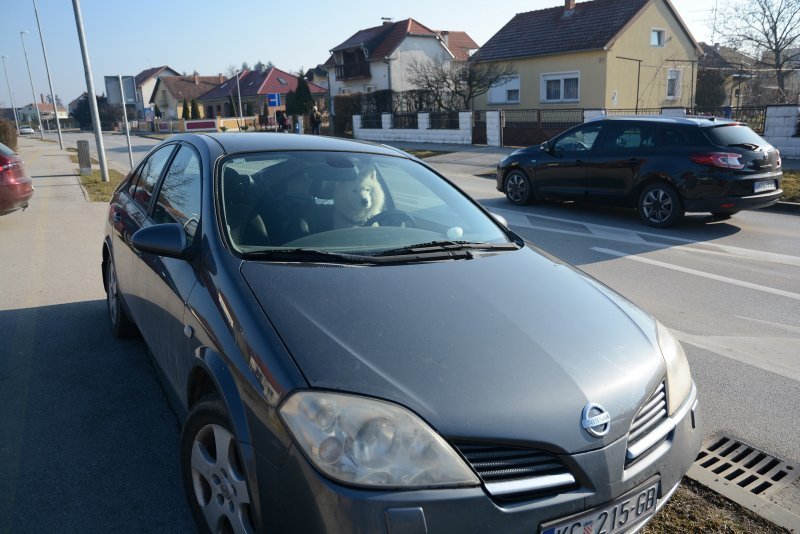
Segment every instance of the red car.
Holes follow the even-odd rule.
[[[26,173],[23,160],[12,150],[0,142],[0,216],[5,215],[17,210],[27,208],[34,191],[31,178]]]

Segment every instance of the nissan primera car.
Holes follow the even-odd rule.
[[[141,334],[185,418],[180,447],[183,482],[195,520],[203,532],[547,532],[628,532],[645,524],[670,497],[697,454],[702,434],[696,416],[697,394],[683,350],[669,330],[616,293],[572,267],[526,243],[447,180],[420,161],[390,147],[322,137],[254,134],[176,135],[155,148],[115,191],[109,209],[101,262],[111,326],[115,335]]]
[[[780,154],[775,148],[743,123],[718,118],[649,116],[629,117],[620,116],[596,119],[568,130],[548,142],[516,151],[501,161],[497,169],[497,189],[505,193],[511,203],[521,205],[536,199],[569,199],[604,204],[635,207],[644,222],[655,227],[668,227],[677,223],[686,212],[709,212],[717,219],[725,219],[742,210],[764,208],[776,203],[782,195],[781,184],[783,178]]]

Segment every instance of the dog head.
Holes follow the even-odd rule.
[[[384,209],[384,192],[377,178],[374,168],[370,167],[358,173],[357,179],[337,183],[334,203],[336,211],[345,219],[353,224],[361,224]]]

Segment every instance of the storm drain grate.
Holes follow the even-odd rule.
[[[776,499],[776,493],[793,483],[800,475],[800,466],[788,462],[759,449],[727,434],[719,434],[704,443],[697,458],[687,473],[689,477],[766,519],[793,532],[797,532],[796,528],[800,523],[800,517],[795,510],[787,508]]]
[[[758,449],[726,434],[719,434],[704,444],[694,465],[712,474],[721,481],[726,481],[730,486],[734,485],[756,496],[768,496],[787,486],[800,476],[800,468],[786,461]]]

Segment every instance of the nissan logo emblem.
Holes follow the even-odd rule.
[[[585,431],[592,436],[598,438],[602,437],[608,433],[610,429],[610,415],[603,407],[598,404],[590,402],[583,408],[581,418],[581,425]]]

